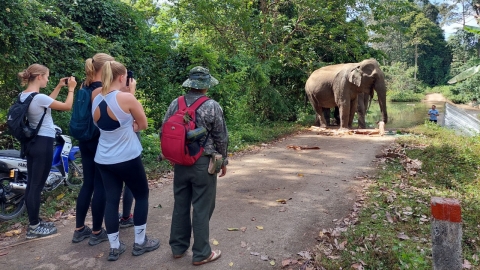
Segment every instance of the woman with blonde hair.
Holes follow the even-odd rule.
[[[94,161],[94,159],[97,148],[100,132],[96,132],[98,133],[88,140],[79,140],[79,146],[82,157],[82,164],[84,181],[77,198],[76,207],[76,226],[72,240],[73,243],[78,243],[89,237],[89,245],[94,246],[108,239],[106,232],[102,227],[105,210],[105,191],[100,173]],[[92,58],[88,58],[85,62],[85,67],[86,79],[82,86],[88,91],[93,91],[102,87],[101,78],[102,74],[101,70],[105,62],[114,60],[114,57],[104,53],[97,53]],[[91,204],[92,216],[92,229],[85,225],[86,216]]]
[[[148,239],[145,233],[148,213],[148,200],[149,192],[147,179],[141,158],[142,147],[135,132],[146,129],[147,121],[145,113],[141,104],[131,93],[120,91],[126,87],[127,77],[127,70],[123,64],[113,61],[107,61],[102,68],[102,88],[93,91],[92,112],[93,119],[100,131],[100,137],[95,157],[95,161],[100,171],[105,189],[109,191],[106,195],[105,222],[110,244],[109,261],[115,261],[126,249],[125,244],[119,240],[119,226],[118,211],[121,192],[124,183],[131,191],[136,201],[134,209],[134,224],[135,242],[133,246],[132,254],[136,256],[157,249],[160,244],[159,239]],[[131,79],[130,83],[136,85],[135,79]]]
[[[29,220],[29,224],[26,235],[26,239],[31,239],[55,234],[57,230],[53,223],[43,221],[39,218],[40,204],[40,197],[52,165],[53,155],[53,145],[56,132],[51,113],[51,109],[62,111],[67,111],[71,109],[73,101],[74,91],[76,84],[75,77],[70,77],[62,78],[49,96],[39,93],[41,88],[45,88],[49,80],[49,69],[45,66],[38,64],[33,64],[18,74],[23,86],[27,86],[25,90],[20,94],[20,101],[24,101],[29,96],[33,93],[36,93],[31,102],[28,110],[27,117],[32,128],[36,128],[42,122],[34,141],[30,141],[26,147],[25,151],[27,162],[28,179],[27,186],[25,193],[25,202]],[[64,80],[67,80],[68,90],[68,94],[65,102],[55,101],[61,88],[66,85]]]

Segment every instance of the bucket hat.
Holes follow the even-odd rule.
[[[189,78],[187,80],[183,82],[182,86],[184,87],[188,87],[198,89],[207,89],[212,87],[218,84],[219,82],[217,79],[210,75],[209,71],[210,70],[206,68],[201,66],[198,66],[191,69],[189,74]]]

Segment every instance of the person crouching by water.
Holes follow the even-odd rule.
[[[148,210],[149,187],[141,158],[142,146],[135,132],[146,129],[147,125],[146,115],[140,102],[130,93],[119,91],[126,86],[127,76],[127,70],[123,64],[115,61],[107,61],[102,68],[102,85],[101,92],[96,90],[92,94],[92,113],[93,119],[100,131],[100,136],[94,161],[98,164],[106,192],[105,224],[110,244],[109,261],[116,261],[126,249],[125,244],[119,240],[119,225],[118,212],[120,197],[124,183],[131,191],[136,201],[134,209],[134,224],[135,242],[133,246],[132,254],[136,256],[157,249],[160,245],[159,239],[150,239],[145,235]],[[131,83],[136,84],[133,78]]]
[[[439,116],[439,113],[437,109],[436,111],[436,106],[434,105],[432,105],[431,109],[429,109],[428,113],[429,117],[429,121],[432,122],[437,123],[437,116]]]
[[[216,101],[209,99],[197,108],[195,122],[197,128],[203,127],[210,133],[206,138],[204,153],[192,166],[175,165],[173,186],[174,198],[174,208],[172,216],[170,240],[169,241],[174,258],[178,259],[183,257],[190,245],[191,233],[193,227],[193,244],[192,248],[193,256],[192,265],[200,265],[217,260],[221,255],[221,250],[212,250],[209,241],[209,222],[215,207],[217,180],[217,172],[208,173],[210,159],[217,153],[222,156],[221,173],[218,177],[223,177],[227,171],[228,160],[227,156],[228,134],[222,108]],[[208,69],[198,66],[190,70],[189,78],[181,86],[191,88],[185,96],[186,105],[190,106],[201,97],[205,95],[208,89],[218,84],[218,80],[211,76]],[[164,118],[162,126],[178,109],[178,97],[170,105]],[[189,214],[193,205],[193,216]]]

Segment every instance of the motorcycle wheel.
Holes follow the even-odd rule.
[[[26,207],[24,200],[24,194],[22,193],[12,194],[12,191],[6,191],[4,187],[4,183],[9,183],[11,179],[7,178],[8,179],[1,179],[0,182],[0,221],[6,221],[14,219],[21,215],[25,211]],[[10,196],[13,195],[13,197],[10,197],[7,201],[6,196]]]
[[[81,186],[83,183],[83,168],[81,163],[81,159],[76,159],[73,161],[69,160],[69,173],[67,178],[66,181],[69,186],[74,187]]]

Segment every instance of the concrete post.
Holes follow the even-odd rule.
[[[432,197],[431,202],[431,210],[433,218],[431,230],[433,244],[432,248],[433,264],[433,270],[462,270],[462,249],[461,245],[462,235],[461,210],[460,204],[458,200],[454,199],[436,197]]]

